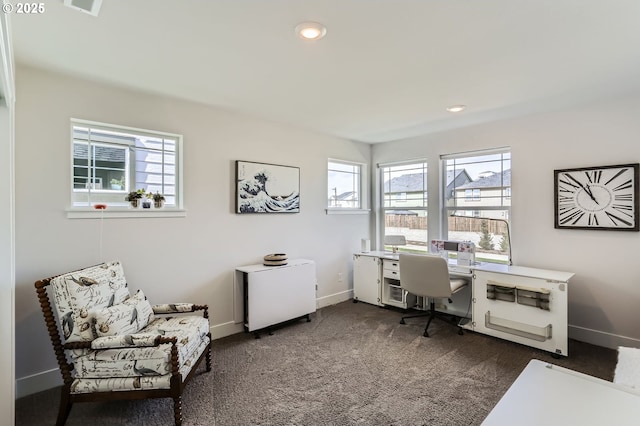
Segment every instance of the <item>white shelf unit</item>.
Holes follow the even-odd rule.
[[[401,287],[399,263],[399,260],[389,259],[383,259],[383,276],[382,303],[385,305],[392,305],[403,309],[414,308],[418,301],[416,296],[408,292]]]
[[[467,326],[475,331],[541,349],[559,355],[568,356],[568,281],[573,274],[514,267],[509,267],[509,273],[502,273],[476,270],[474,274],[473,291],[473,321]]]

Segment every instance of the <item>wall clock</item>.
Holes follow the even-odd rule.
[[[633,164],[554,170],[555,206],[555,228],[566,229],[584,229],[607,230],[639,231],[638,204],[638,177],[639,163]]]

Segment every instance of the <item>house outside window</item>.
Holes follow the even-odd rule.
[[[335,211],[338,210],[360,210],[364,208],[364,204],[362,196],[365,192],[363,179],[362,177],[365,173],[365,164],[339,160],[328,159],[328,175],[327,184],[328,188],[327,199],[327,209]]]
[[[382,217],[385,223],[381,224],[382,232],[382,242],[385,235],[403,235],[407,241],[407,246],[397,247],[401,251],[426,252],[428,248],[427,217],[427,162],[418,160],[414,162],[379,165],[382,191]],[[388,251],[391,247],[385,247]]]
[[[180,180],[182,136],[72,119],[71,124],[72,179],[71,192],[71,208],[91,207],[96,204],[105,204],[112,207],[128,207],[129,203],[125,199],[128,192],[141,189],[147,192],[160,193],[165,196],[165,204],[166,208],[181,207]]]
[[[511,154],[507,147],[492,150],[441,156],[444,171],[447,175],[464,173],[470,180],[464,182],[459,180],[443,188],[443,193],[448,196],[443,201],[443,235],[444,239],[472,241],[476,244],[476,259],[482,261],[505,263],[510,261],[510,243],[509,226],[511,211]]]

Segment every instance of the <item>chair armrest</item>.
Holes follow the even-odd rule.
[[[161,304],[153,305],[152,307],[154,314],[163,314],[178,313],[191,312],[195,311],[194,306],[196,306],[192,303],[175,303],[171,304]]]
[[[208,318],[208,305],[198,305],[191,303],[175,303],[173,304],[161,304],[153,305],[152,307],[154,314],[164,314],[181,313],[194,312],[199,310],[203,310],[205,318]]]
[[[91,349],[97,350],[115,348],[149,347],[157,346],[164,343],[171,343],[175,345],[178,340],[174,337],[164,337],[155,333],[138,333],[136,334],[122,335],[98,337],[91,342]]]

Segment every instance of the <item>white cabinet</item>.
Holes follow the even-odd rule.
[[[417,300],[416,296],[408,292],[401,287],[399,261],[395,259],[383,259],[382,304],[386,305],[390,305],[405,309],[416,307]]]
[[[381,299],[381,281],[382,261],[379,257],[360,254],[354,254],[354,267],[353,265],[354,276],[353,282],[354,302],[360,301],[380,306],[382,306]]]
[[[282,266],[269,267],[259,264],[236,268],[235,276],[236,286],[242,286],[242,294],[245,330],[250,332],[261,329],[293,319],[305,317],[316,311],[316,286],[317,282],[315,265],[314,261],[303,259],[289,260],[288,265]]]
[[[451,297],[451,301],[441,300],[436,301],[436,310],[460,317],[463,328],[530,346],[564,356],[568,356],[568,282],[574,273],[498,264],[483,263],[461,271],[454,265],[450,265],[451,277],[468,279],[471,284]],[[389,305],[405,309],[411,308],[428,309],[428,299],[414,296],[403,289],[397,254],[378,251],[354,255],[354,301],[362,301],[379,306]]]
[[[481,333],[497,337],[565,356],[568,356],[568,282],[573,274],[562,272],[511,266],[505,273],[475,269],[474,273],[473,290],[473,320],[467,327]]]

